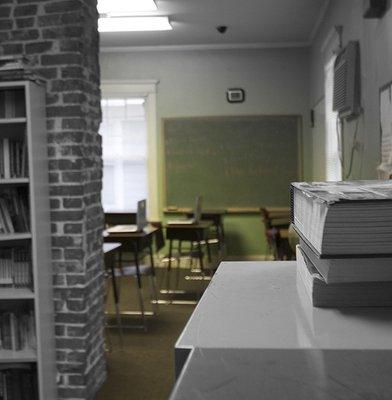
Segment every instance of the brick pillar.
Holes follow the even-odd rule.
[[[103,332],[103,292],[102,241],[103,215],[100,196],[102,171],[101,140],[98,131],[101,118],[99,82],[100,76],[98,59],[99,41],[97,22],[96,0],[0,0],[0,54],[25,54],[32,62],[31,69],[47,82],[47,119],[51,201],[52,237],[52,254],[55,292],[57,365],[59,376],[58,399],[93,399],[105,376]]]

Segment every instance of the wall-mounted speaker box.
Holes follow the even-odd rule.
[[[382,18],[382,17],[385,13],[387,9],[387,0],[364,0],[363,13],[364,18],[370,19],[375,18]]]

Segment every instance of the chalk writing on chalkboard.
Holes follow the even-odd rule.
[[[257,207],[262,205],[289,206],[289,183],[301,179],[301,118],[297,116],[249,116],[245,117],[211,117],[166,119],[164,123],[164,142],[166,193],[166,206],[192,206],[196,195],[203,195],[204,207]]]

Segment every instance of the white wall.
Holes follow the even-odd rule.
[[[311,69],[310,104],[312,108],[323,95],[324,73],[323,56],[320,49],[328,34],[334,25],[343,25],[343,46],[350,40],[359,40],[361,52],[362,102],[364,113],[359,122],[358,138],[361,146],[359,150],[355,151],[353,173],[351,178],[376,178],[376,167],[380,161],[379,99],[379,91],[380,87],[392,80],[392,13],[391,9],[381,20],[365,20],[362,16],[363,12],[362,8],[363,2],[359,0],[331,0],[330,5],[311,50]],[[348,160],[356,124],[355,120],[348,125],[345,134],[345,159]],[[314,162],[318,163],[316,156]]]
[[[304,119],[304,169],[308,177],[311,162],[309,162],[311,143],[309,143],[309,66],[308,51],[304,49],[272,49],[267,50],[228,50],[206,51],[160,51],[121,53],[101,53],[101,75],[103,80],[121,79],[158,79],[157,106],[159,131],[161,118],[187,116],[268,114],[301,114]],[[240,87],[246,90],[246,102],[241,104],[230,104],[226,101],[225,92],[228,87]]]

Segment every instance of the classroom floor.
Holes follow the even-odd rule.
[[[108,350],[106,354],[108,370],[107,379],[103,387],[97,396],[97,400],[167,400],[173,387],[174,377],[174,345],[194,309],[195,305],[159,305],[159,316],[147,318],[147,332],[140,330],[124,330],[124,344],[122,350],[117,330],[108,328],[106,332]],[[121,309],[128,309],[139,310],[135,295],[136,291],[134,278],[121,278]],[[205,288],[206,284],[198,282],[186,282],[184,278],[188,271],[181,269],[180,282],[181,288],[199,290]],[[144,278],[145,289],[144,296],[148,305],[149,293],[148,288],[149,282],[148,278]],[[164,270],[158,269],[157,273],[158,283],[162,280]],[[113,310],[111,299],[111,290],[108,294],[108,310]],[[138,317],[130,317],[130,322],[139,323]]]

